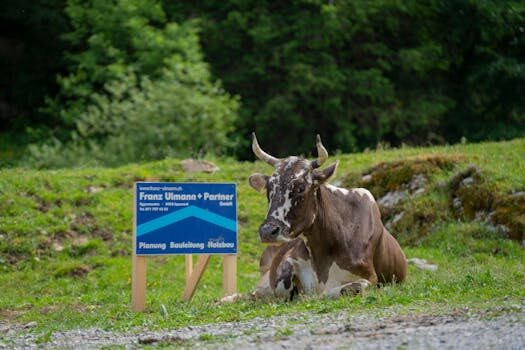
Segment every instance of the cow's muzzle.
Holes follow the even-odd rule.
[[[259,237],[261,242],[266,243],[272,243],[285,241],[289,240],[286,238],[288,229],[282,227],[278,224],[273,222],[264,222],[259,228]]]

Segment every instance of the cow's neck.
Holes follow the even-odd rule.
[[[312,224],[305,232],[307,246],[311,253],[318,275],[320,281],[326,281],[330,267],[333,263],[335,257],[344,242],[340,242],[341,238],[340,233],[344,225],[344,212],[339,209],[345,206],[341,198],[324,186],[320,186],[316,194],[315,201],[316,213]]]

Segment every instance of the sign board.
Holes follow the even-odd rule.
[[[192,254],[237,254],[237,210],[236,185],[231,183],[174,183],[152,182],[138,182],[136,186],[136,255]]]
[[[182,254],[186,254],[186,283],[182,297],[185,301],[191,299],[213,253],[223,255],[223,287],[225,296],[235,294],[237,286],[236,280],[237,260],[237,202],[236,185],[232,183],[177,183],[155,182],[137,182],[134,187],[133,196],[133,242],[132,265],[132,306],[135,311],[145,310],[146,280],[146,260],[147,256]],[[200,254],[194,270],[191,254]]]

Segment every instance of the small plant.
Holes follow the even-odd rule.
[[[292,335],[293,333],[293,331],[288,327],[283,327],[275,333],[275,337],[280,338],[284,337],[288,337]]]

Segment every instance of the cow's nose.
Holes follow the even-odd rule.
[[[270,223],[266,223],[262,225],[261,225],[259,229],[259,234],[262,241],[275,239],[278,235],[280,231],[280,227],[276,225]]]

